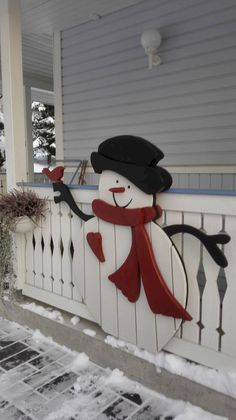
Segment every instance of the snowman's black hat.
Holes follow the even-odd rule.
[[[169,189],[172,183],[172,178],[168,171],[156,164],[164,157],[163,152],[153,144],[143,138],[130,135],[123,135],[110,138],[101,143],[98,148],[98,152],[93,152],[91,155],[91,163],[96,173],[100,173],[104,170],[110,170],[116,172],[130,180],[134,184],[143,191],[148,194],[152,194]]]

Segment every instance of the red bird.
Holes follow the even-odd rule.
[[[62,166],[58,166],[50,171],[48,168],[44,168],[42,171],[42,173],[46,175],[52,182],[59,183],[63,183],[62,178],[64,174],[64,169],[66,169]]]

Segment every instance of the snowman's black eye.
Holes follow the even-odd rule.
[[[120,181],[116,180],[116,184],[117,183]]]
[[[130,189],[130,185],[129,184],[127,188]]]

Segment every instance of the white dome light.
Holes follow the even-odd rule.
[[[161,62],[161,60],[157,53],[157,49],[159,48],[162,39],[159,31],[155,29],[150,29],[144,31],[141,36],[141,44],[145,51],[148,56],[148,60],[149,68],[151,70],[153,65],[158,66]]]

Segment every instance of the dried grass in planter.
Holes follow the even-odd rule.
[[[44,215],[47,208],[47,200],[39,197],[34,191],[30,190],[17,190],[15,189],[7,193],[0,196],[0,211],[8,220],[10,225],[14,225],[18,217],[28,216],[32,220],[37,223],[42,216],[45,217]]]

